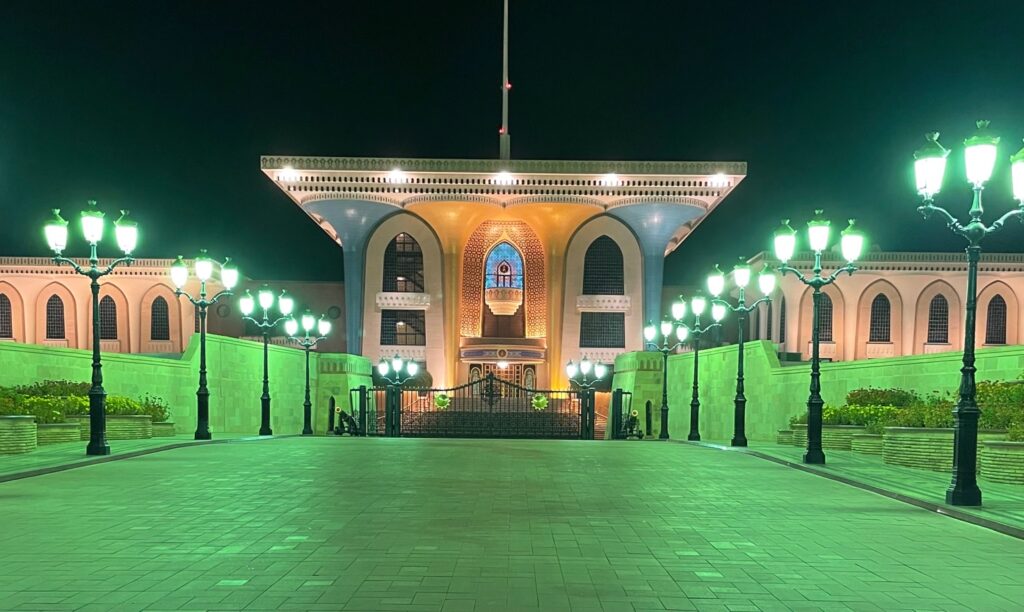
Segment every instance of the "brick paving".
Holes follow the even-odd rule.
[[[690,445],[644,442],[293,438],[191,447],[0,484],[0,610],[416,610],[429,611],[510,610],[1012,610],[1024,603],[1024,541],[750,456]]]

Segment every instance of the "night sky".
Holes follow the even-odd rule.
[[[93,197],[113,216],[116,208],[131,208],[143,231],[139,257],[191,255],[204,246],[215,255],[233,255],[249,277],[329,280],[342,278],[341,250],[260,173],[259,154],[486,158],[498,156],[501,0],[339,2],[255,2],[5,2],[0,20],[0,255],[47,255],[40,227],[54,206],[73,216]],[[953,152],[941,203],[965,214],[969,204],[960,145],[978,118],[987,118],[1004,140],[988,200],[989,219],[1011,208],[1007,156],[1019,148],[1024,131],[1024,73],[1021,2],[659,2],[511,0],[511,126],[513,159],[747,160],[749,177],[668,261],[666,283],[684,282],[704,273],[710,264],[765,249],[780,217],[803,221],[819,206],[842,228],[847,216],[857,216],[872,239],[887,250],[956,250],[961,246],[938,219],[925,223],[916,215],[911,156],[927,131],[938,130]],[[1015,223],[985,245],[988,250],[1020,251],[1024,228]],[[85,254],[75,234],[68,254]]]

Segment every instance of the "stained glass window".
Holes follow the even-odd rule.
[[[485,288],[504,287],[523,289],[523,262],[522,257],[518,250],[506,241],[495,246],[488,255],[485,264]]]

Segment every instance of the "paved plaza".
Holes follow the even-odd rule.
[[[0,484],[0,610],[419,610],[426,611],[517,610],[1012,610],[1024,603],[1024,541],[751,456],[677,443],[635,442],[286,438],[183,448]]]

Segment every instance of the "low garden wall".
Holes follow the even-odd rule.
[[[853,435],[851,441],[851,450],[861,453],[873,455],[883,455],[884,449],[884,443],[883,436],[879,434],[858,433]]]
[[[950,471],[953,463],[953,428],[918,428],[886,427],[883,441],[883,461],[888,464],[938,471]],[[1005,437],[1005,432],[987,430],[979,431],[979,449],[982,445],[982,441],[999,440]]]
[[[985,479],[1002,483],[1024,485],[1024,442],[1015,442],[987,440],[981,443],[980,454],[980,476]]]
[[[18,454],[30,452],[37,447],[36,427],[34,416],[0,416],[0,454]]]
[[[45,445],[66,442],[80,441],[80,425],[76,420],[63,423],[51,423],[37,424],[37,441],[38,445]]]

